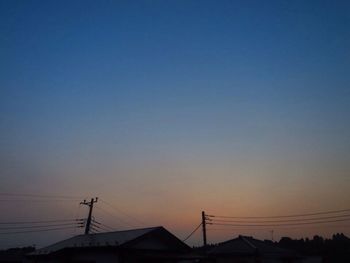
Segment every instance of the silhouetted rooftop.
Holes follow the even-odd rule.
[[[232,239],[221,243],[216,247],[207,252],[212,255],[216,255],[220,254],[225,255],[255,255],[260,254],[258,255],[277,256],[291,256],[296,254],[293,251],[285,249],[280,248],[272,243],[271,244],[265,241],[258,240],[251,237],[243,236],[239,236],[238,238]]]
[[[71,238],[58,242],[54,244],[37,250],[30,255],[43,255],[52,253],[66,248],[91,247],[103,247],[120,246],[126,243],[144,235],[158,229],[163,229],[163,227],[153,227],[149,228],[136,229],[120,231],[102,233],[82,235],[75,236]]]

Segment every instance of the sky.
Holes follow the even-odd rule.
[[[80,199],[98,196],[109,203],[97,202],[96,218],[118,229],[124,229],[135,218],[145,226],[163,225],[182,239],[199,224],[202,210],[214,215],[243,216],[267,216],[347,209],[350,202],[350,30],[350,1],[169,1],[18,1],[0,0],[0,193],[11,193],[15,196],[0,196],[1,218],[8,221],[65,218],[87,214],[86,207],[79,207]],[[45,245],[73,234],[68,231],[0,236],[0,247],[20,246],[30,244]],[[340,231],[350,236],[350,222],[343,222],[327,226],[274,229],[275,239],[287,235],[297,238],[319,234],[327,236]],[[209,241],[218,242],[239,234],[247,234],[262,238],[271,238],[270,229],[232,229],[223,231],[214,229],[207,232]],[[66,201],[44,200],[19,196],[15,194],[61,195],[77,197]],[[188,242],[194,245],[201,244],[201,233],[196,233]],[[115,220],[124,217],[123,223]]]

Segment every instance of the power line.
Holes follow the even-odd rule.
[[[95,234],[101,232],[97,229],[99,228],[94,227],[96,226],[92,224],[91,226],[91,230],[94,232],[91,232]]]
[[[115,231],[116,229],[105,224],[101,223],[101,226],[105,228],[107,228],[107,231],[109,228],[109,231]]]
[[[110,230],[98,225],[92,224],[93,227],[104,231],[109,232]]]
[[[146,225],[145,223],[134,217],[125,212],[120,209],[117,208],[108,202],[102,199],[101,202],[102,202],[107,205],[113,209],[117,212],[123,214],[127,217],[131,219],[135,222],[141,225]]]
[[[291,222],[310,221],[315,221],[329,219],[342,218],[346,217],[350,217],[350,214],[346,214],[344,215],[340,215],[323,217],[305,218],[296,219],[278,220],[260,220],[256,221],[234,220],[229,220],[215,219],[210,219],[210,221],[214,223],[216,222],[220,222],[227,223],[225,222],[232,223],[253,223],[251,224],[258,223],[276,223]]]
[[[190,238],[202,225],[202,223],[200,223],[186,238],[182,240],[184,242]]]
[[[84,220],[82,219],[59,219],[57,220],[50,220],[32,221],[20,221],[4,222],[0,222],[0,225],[6,225],[23,224],[33,224],[48,223],[65,222],[73,222],[75,221],[80,222]]]
[[[92,228],[90,231],[90,234],[98,234],[102,232],[96,230]]]
[[[0,230],[6,230],[23,229],[28,229],[43,228],[50,227],[67,226],[83,226],[83,224],[81,223],[63,223],[61,224],[57,224],[43,225],[25,226],[18,226],[4,227],[0,227]]]
[[[74,227],[64,227],[60,228],[53,228],[49,229],[35,230],[22,231],[8,232],[0,232],[0,235],[13,234],[22,234],[29,233],[44,232],[60,230],[71,229],[76,228]]]
[[[78,208],[76,212],[75,219],[78,220],[79,219],[79,215],[81,206],[80,202],[78,205]],[[77,228],[74,229],[74,234],[76,234]]]
[[[93,223],[97,223],[96,224],[105,228],[109,228],[109,229],[114,231],[116,229],[114,228],[109,226],[101,222],[94,220],[93,219]]]
[[[113,218],[114,218],[118,221],[127,226],[131,227],[135,227],[136,226],[132,225],[121,218],[116,216],[117,215],[113,214],[107,210],[101,207],[97,206],[96,207],[97,209],[102,211]]]
[[[253,218],[257,219],[278,218],[297,217],[305,217],[318,215],[331,214],[342,213],[346,212],[350,212],[350,208],[347,209],[339,210],[326,211],[322,212],[311,213],[297,214],[284,215],[272,216],[244,216],[246,217],[238,216],[230,216],[212,215],[207,215],[208,217],[217,218],[227,218],[246,219],[253,219]]]
[[[100,226],[94,225],[98,227],[101,226],[110,230],[114,231],[116,229],[114,228],[109,226],[103,223],[99,222],[95,220],[93,220],[93,223],[95,223],[99,225]]]
[[[0,202],[65,202],[78,201],[81,199],[0,199]]]
[[[45,198],[56,198],[73,199],[79,199],[84,198],[83,196],[79,196],[65,195],[53,195],[41,194],[37,194],[23,193],[25,194],[17,193],[12,193],[0,192],[0,196],[11,196],[28,197]]]
[[[350,226],[350,225],[330,225],[324,224],[326,225],[320,225],[308,226],[310,225],[302,226],[297,226],[291,227],[287,226],[283,227],[278,227],[278,229],[297,230],[298,230],[301,228],[306,227],[309,229],[331,228],[349,228]],[[236,230],[243,231],[250,231],[253,229],[243,226],[241,227],[235,227],[229,228],[231,227],[215,228],[209,228],[206,230],[211,231],[230,231],[228,230],[234,231],[238,231]],[[266,228],[260,228],[260,230],[270,230],[271,228],[271,226],[266,226]]]
[[[327,221],[309,222],[294,223],[284,224],[233,224],[215,223],[211,223],[211,225],[231,226],[241,227],[239,226],[248,227],[264,227],[271,226],[275,227],[282,226],[290,226],[307,225],[318,224],[329,223],[340,222],[349,221],[350,219],[350,218],[346,218],[348,219],[329,220]]]
[[[94,225],[95,228],[99,229],[103,232],[111,232],[111,230],[100,226]]]

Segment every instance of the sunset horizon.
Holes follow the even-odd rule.
[[[350,238],[350,33],[350,1],[150,1],[0,1],[0,106],[0,208],[0,249],[31,246],[42,247],[84,233],[89,211],[88,201],[97,197],[92,213],[96,233],[129,229],[162,226],[190,246],[203,246],[202,210],[206,216],[207,244],[215,244],[244,235],[258,239],[279,241],[283,237],[310,239],[317,235],[328,239],[339,232]],[[96,221],[106,226],[98,230]]]

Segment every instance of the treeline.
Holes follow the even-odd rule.
[[[304,256],[320,256],[323,258],[323,262],[350,262],[350,239],[343,234],[342,233],[333,235],[331,239],[325,239],[322,237],[317,235],[310,239],[292,239],[288,237],[283,237],[278,243],[277,241],[278,246],[296,251],[300,254]]]

